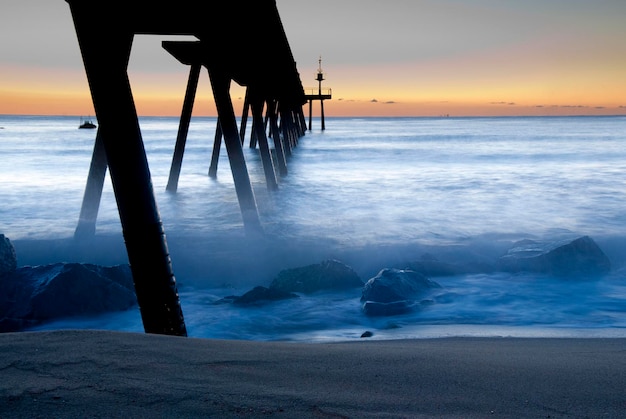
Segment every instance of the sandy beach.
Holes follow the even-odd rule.
[[[409,340],[363,340],[341,343],[309,343],[234,341],[163,336],[134,333],[85,330],[11,333],[0,335],[0,367],[2,372],[0,414],[1,418],[68,417],[72,418],[217,417],[353,418],[374,417],[515,417],[550,418],[569,417],[612,418],[623,417],[626,410],[626,339],[527,339],[505,338],[448,338]]]

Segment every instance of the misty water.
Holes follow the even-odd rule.
[[[264,235],[254,238],[245,235],[226,152],[223,146],[216,180],[208,177],[216,118],[192,118],[177,193],[165,192],[178,126],[178,118],[143,117],[140,122],[158,206],[165,229],[188,332],[193,337],[241,339],[319,341],[357,339],[367,329],[377,338],[468,336],[626,336],[626,117],[388,118],[327,118],[324,132],[317,119],[288,158],[288,174],[278,178],[279,190],[270,193],[266,186],[258,149],[244,148]],[[66,261],[112,265],[127,262],[114,195],[107,175],[94,238],[77,244],[72,239],[79,215],[96,131],[78,129],[79,117],[4,116],[0,116],[0,144],[3,160],[0,170],[0,229],[15,245],[20,266]],[[368,317],[362,311],[359,291],[321,293],[250,308],[214,303],[225,296],[242,294],[258,285],[267,286],[281,270],[337,259],[351,266],[364,282],[386,267],[403,268],[427,255],[449,263],[491,263],[521,238],[549,241],[589,235],[611,259],[612,271],[601,278],[567,278],[527,273],[479,272],[432,278],[443,287],[437,301],[409,314],[387,317]],[[77,328],[144,331],[137,307],[127,311],[85,318],[63,319],[41,325],[38,329]]]

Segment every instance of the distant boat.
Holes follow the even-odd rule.
[[[97,127],[96,124],[94,124],[90,118],[88,118],[83,121],[82,116],[81,118],[81,122],[79,126],[80,129],[93,129]]]

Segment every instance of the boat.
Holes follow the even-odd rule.
[[[90,118],[88,118],[83,121],[82,116],[81,118],[81,122],[79,126],[80,129],[93,129],[97,127],[96,124],[94,124]]]

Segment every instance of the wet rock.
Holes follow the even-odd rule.
[[[479,260],[473,261],[457,262],[453,263],[440,260],[431,254],[425,253],[419,260],[412,262],[407,265],[408,269],[418,272],[428,277],[434,277],[453,276],[472,273],[478,273],[491,272],[494,270],[493,263],[490,264]]]
[[[371,316],[391,316],[409,313],[413,310],[416,304],[414,301],[408,300],[402,300],[387,303],[371,301],[365,301],[363,304],[363,310],[366,315]]]
[[[597,276],[607,274],[611,268],[610,261],[594,240],[587,235],[573,240],[565,240],[554,242],[542,242],[531,240],[524,240],[516,243],[499,261],[500,270],[507,272],[524,272],[542,273],[560,276]]]
[[[429,277],[438,276],[453,276],[463,272],[462,271],[461,267],[457,265],[441,261],[429,254],[424,254],[420,260],[410,263],[407,267],[409,269]]]
[[[352,268],[336,260],[327,260],[320,263],[292,269],[288,269],[281,271],[271,283],[269,288],[286,292],[296,292],[308,294],[319,291],[336,291],[363,287],[363,282]]]
[[[15,270],[17,266],[17,259],[15,250],[13,245],[9,239],[4,234],[0,234],[0,276],[7,273],[11,272]]]
[[[217,303],[230,302],[237,305],[259,305],[271,302],[300,297],[296,294],[295,294],[261,286],[257,286],[252,289],[241,296],[229,296],[222,299]]]
[[[20,267],[0,278],[0,332],[16,331],[46,321],[59,318],[125,310],[137,304],[131,273],[128,265],[105,267],[90,264],[68,263],[58,263],[49,265]]]
[[[419,304],[419,301],[423,299],[431,293],[433,289],[441,288],[439,284],[426,278],[423,274],[410,270],[404,270],[391,268],[387,268],[382,270],[374,277],[369,280],[363,288],[362,293],[361,300],[365,314],[375,316],[385,316],[402,314],[412,310]]]

